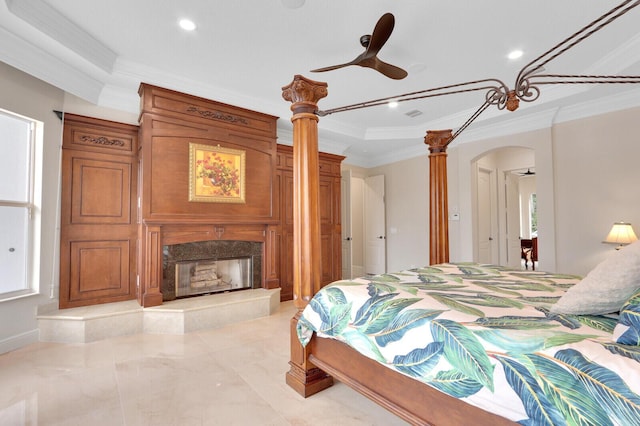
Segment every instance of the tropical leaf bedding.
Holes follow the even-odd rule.
[[[369,357],[388,367],[471,404],[525,425],[640,425],[640,347],[618,344],[611,337],[618,320],[615,316],[585,316],[552,314],[549,309],[580,277],[533,271],[515,271],[496,266],[466,263],[449,263],[395,273],[335,282],[318,292],[304,310],[297,327],[298,338],[305,346],[314,334],[342,341]]]

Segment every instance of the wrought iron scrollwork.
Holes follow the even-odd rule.
[[[513,91],[501,81],[496,79],[483,79],[429,89],[368,101],[322,111],[318,110],[316,114],[320,116],[386,104],[391,101],[401,102],[485,90],[485,101],[472,115],[452,136],[450,142],[463,131],[480,115],[490,106],[495,106],[500,110],[506,109],[514,112],[518,107],[520,101],[527,102],[534,102],[539,98],[542,92],[540,86],[556,84],[635,84],[640,83],[640,76],[592,75],[558,74],[545,74],[545,65],[576,45],[611,23],[640,4],[640,0],[626,0],[553,47],[523,67],[517,75]]]

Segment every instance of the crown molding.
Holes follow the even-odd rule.
[[[555,120],[555,123],[565,122],[607,113],[636,107],[640,106],[640,87],[632,90],[627,90],[621,93],[586,101],[561,108],[560,109]]]
[[[5,0],[9,11],[16,16],[47,35],[89,62],[108,73],[112,72],[116,60],[117,54],[63,15],[47,3],[41,0]]]
[[[103,83],[43,50],[31,44],[3,28],[0,28],[0,60],[12,66],[45,82],[90,102],[97,103],[103,87]]]
[[[640,60],[640,34],[636,34],[624,43],[619,46],[603,57],[587,70],[585,74],[616,74],[631,66]]]

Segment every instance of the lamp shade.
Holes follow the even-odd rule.
[[[620,248],[620,246],[624,245],[629,244],[637,240],[637,237],[630,223],[621,222],[617,222],[613,224],[613,225],[609,233],[604,241],[605,243],[618,244]]]

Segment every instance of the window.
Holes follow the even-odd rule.
[[[34,283],[33,261],[36,209],[34,201],[35,177],[35,136],[38,122],[0,109],[0,236],[0,300],[12,298],[37,292],[37,287]]]
[[[530,221],[531,235],[533,236],[537,236],[537,197],[535,193],[531,194],[530,201]]]

